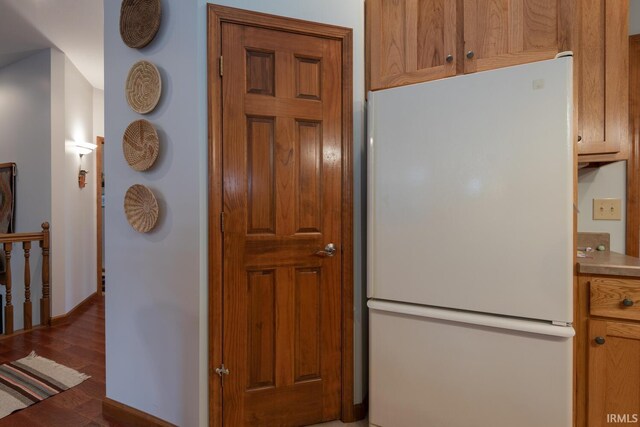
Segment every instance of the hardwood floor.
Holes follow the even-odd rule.
[[[91,376],[88,380],[73,388],[8,416],[0,420],[0,427],[70,427],[99,426],[126,427],[102,417],[102,399],[105,395],[105,367],[104,296],[81,312],[68,324],[45,329],[36,330],[9,338],[0,339],[0,364],[16,360],[26,356],[33,350],[39,355],[63,364]],[[343,424],[338,421],[316,425],[321,427],[348,426],[358,427],[367,425],[366,421],[349,424]]]
[[[33,350],[39,355],[50,359],[90,375],[90,379],[71,389],[8,416],[0,420],[0,427],[32,427],[121,426],[102,417],[101,400],[105,395],[105,343],[104,320],[104,297],[100,297],[97,302],[88,307],[67,325],[38,330],[13,337],[0,340],[0,363],[4,363],[24,357]]]

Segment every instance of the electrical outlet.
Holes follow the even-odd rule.
[[[621,199],[593,199],[593,220],[621,220]]]

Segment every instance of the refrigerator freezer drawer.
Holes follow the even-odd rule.
[[[445,426],[450,427],[570,427],[572,422],[572,328],[552,327],[568,331],[557,335],[527,332],[508,328],[469,324],[469,318],[456,319],[457,312],[435,309],[431,312],[407,314],[370,308],[370,421],[372,425],[387,427]],[[376,306],[376,301],[370,301],[370,305]]]

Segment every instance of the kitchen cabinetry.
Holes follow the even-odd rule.
[[[577,426],[595,427],[628,423],[636,425],[640,418],[640,279],[602,276],[581,276],[578,291],[578,311],[576,326],[577,412],[576,416]]]
[[[375,90],[447,77],[452,75],[492,69],[552,58],[560,51],[568,49],[570,25],[565,25],[569,13],[562,0],[506,0],[500,1],[476,0],[367,0],[367,67],[369,88]]]
[[[367,57],[370,86],[373,90],[397,86],[448,77],[456,74],[456,53],[458,8],[455,0],[428,1],[424,0],[366,0],[367,20]]]
[[[580,162],[624,160],[628,157],[629,85],[628,10],[628,0],[584,0],[578,2],[580,44],[576,54],[578,97],[578,153]]]

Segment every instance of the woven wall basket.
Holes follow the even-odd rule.
[[[132,48],[141,48],[149,44],[154,38],[160,26],[161,18],[161,0],[124,0],[121,5],[120,18],[120,32],[123,42],[128,46]]]
[[[126,128],[123,138],[123,152],[125,159],[131,168],[137,171],[144,171],[150,168],[155,162],[158,156],[159,150],[159,139],[156,131],[153,125],[147,120],[141,119],[133,122]]]
[[[128,103],[133,110],[141,114],[146,114],[153,111],[160,99],[162,86],[161,83],[161,77],[159,71],[155,65],[148,61],[142,60],[134,64],[130,70],[127,78],[125,92],[126,98]]]
[[[153,193],[145,185],[135,184],[128,189],[125,195],[124,204],[124,210],[128,221],[135,230],[142,233],[148,232],[154,228],[158,219],[159,213],[158,203]]]

